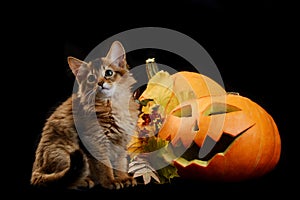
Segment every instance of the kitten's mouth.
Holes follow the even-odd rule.
[[[103,86],[99,86],[99,90],[101,91],[102,90],[108,90],[111,89]]]
[[[98,89],[100,93],[107,95],[110,93],[111,89],[110,87],[99,86],[99,89]]]

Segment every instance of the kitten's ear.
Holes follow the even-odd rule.
[[[126,55],[125,50],[122,44],[118,41],[114,41],[111,46],[109,51],[106,56],[105,59],[108,60],[115,65],[123,68],[127,67],[126,62]]]
[[[77,76],[80,66],[83,66],[81,65],[86,64],[85,62],[71,56],[70,55],[67,59],[68,63],[69,66],[75,76]]]

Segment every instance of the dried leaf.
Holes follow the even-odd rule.
[[[143,174],[144,185],[145,184],[146,184],[150,183],[151,179],[151,176],[147,173]]]
[[[132,173],[134,178],[142,176],[141,177],[143,178],[144,184],[146,184],[150,183],[152,178],[159,183],[160,183],[160,180],[158,175],[155,169],[144,159],[137,156],[129,163],[129,168],[128,172],[131,173]]]
[[[133,173],[140,169],[147,167],[146,166],[146,164],[141,164],[139,165],[132,165],[129,169],[128,173]]]
[[[159,184],[160,182],[160,180],[157,173],[153,173],[155,172],[153,171],[150,172],[151,177],[157,181]]]
[[[152,169],[146,168],[143,169],[141,169],[137,171],[133,174],[133,178],[134,176],[135,178],[141,176],[143,177],[144,184],[146,184],[150,183],[151,179],[152,178],[158,182],[159,184],[160,182],[159,178],[156,172],[151,170]]]

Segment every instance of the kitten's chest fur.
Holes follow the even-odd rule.
[[[125,148],[134,132],[136,126],[135,122],[137,121],[137,117],[138,115],[137,110],[138,104],[129,98],[127,99],[123,99],[123,103],[121,99],[115,99],[118,97],[114,97],[109,99],[102,99],[95,102],[95,112],[97,117],[98,125],[100,129],[99,134],[105,135],[113,144],[118,145]]]

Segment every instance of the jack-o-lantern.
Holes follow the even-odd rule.
[[[146,88],[138,98],[142,108],[138,123],[138,130],[136,135],[134,135],[128,149],[129,153],[134,156],[142,152],[148,152],[152,148],[156,149],[159,145],[152,145],[150,149],[147,138],[157,138],[168,142],[168,149],[171,149],[170,156],[166,156],[172,165],[176,167],[179,176],[185,178],[222,181],[239,181],[259,177],[271,171],[277,164],[279,160],[281,151],[281,142],[278,129],[271,115],[259,105],[248,98],[239,95],[229,94],[216,82],[209,78],[201,74],[192,72],[180,72],[170,75],[166,72],[160,71],[155,74],[149,81]]]
[[[174,166],[178,169],[178,173],[181,177],[206,180],[229,181],[238,181],[252,178],[259,177],[271,171],[277,164],[280,158],[281,146],[281,142],[278,129],[272,117],[260,106],[248,98],[238,95],[227,94],[227,95],[204,97],[184,102],[175,108],[167,115],[164,123],[159,132],[159,137],[171,141],[172,145],[176,147],[180,144],[185,148],[181,155],[174,161]]]

